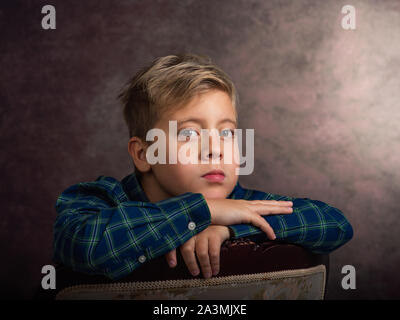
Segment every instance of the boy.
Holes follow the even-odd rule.
[[[180,249],[184,262],[194,277],[201,272],[206,279],[219,273],[220,246],[226,239],[253,236],[283,240],[301,245],[316,253],[327,253],[338,248],[351,239],[353,235],[352,227],[340,211],[323,202],[306,198],[292,198],[243,188],[238,181],[237,170],[239,166],[236,162],[223,161],[230,156],[236,157],[234,133],[237,127],[236,90],[228,76],[207,58],[191,54],[182,54],[158,58],[134,76],[119,96],[124,106],[124,117],[129,129],[130,139],[127,147],[136,170],[120,181],[111,177],[99,176],[95,182],[79,183],[68,188],[57,198],[56,209],[58,214],[54,226],[54,261],[68,266],[77,271],[94,274],[101,274],[113,279],[120,279],[151,259],[164,254],[170,267],[176,266],[176,248]],[[149,151],[153,144],[146,141],[146,136],[152,128],[161,129],[170,138],[165,141],[167,159],[171,159],[170,149],[172,141],[178,154],[186,154],[184,147],[193,147],[189,163],[175,162],[160,163],[149,161]],[[212,142],[204,153],[203,143],[207,140],[203,135],[204,129],[220,133],[216,136],[226,148]],[[176,121],[177,136],[171,130],[170,121]]]

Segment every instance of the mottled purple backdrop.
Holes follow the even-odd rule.
[[[322,200],[342,210],[354,227],[354,239],[332,254],[327,299],[399,298],[400,278],[398,270],[400,260],[399,239],[400,159],[400,1],[307,1],[215,0],[199,1],[75,1],[71,0],[31,1],[2,0],[0,6],[0,90],[2,154],[1,159],[2,176],[1,197],[3,208],[1,222],[1,291],[9,297],[30,298],[41,279],[41,266],[51,264],[52,236],[56,197],[67,187],[77,182],[94,180],[100,175],[109,175],[121,179],[133,170],[127,151],[128,135],[116,97],[119,89],[140,67],[156,57],[184,51],[208,55],[232,77],[240,94],[240,128],[255,128],[255,169],[253,175],[240,177],[243,186],[278,194]],[[56,7],[57,30],[41,29],[41,7],[49,3]],[[347,264],[355,266],[357,273],[356,290],[343,290],[341,268]],[[343,30],[341,7],[351,3],[356,9],[356,30]]]

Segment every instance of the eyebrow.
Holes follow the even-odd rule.
[[[203,119],[197,118],[187,118],[189,119],[177,120],[177,125],[180,125],[186,122],[193,122],[201,124],[203,123]],[[229,118],[223,118],[225,119],[221,119],[217,124],[218,125],[225,122],[229,122],[233,124],[236,128],[237,127],[237,123],[236,121]]]

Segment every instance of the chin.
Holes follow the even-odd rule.
[[[202,191],[203,196],[208,199],[225,199],[227,197],[226,192],[221,191],[219,192],[212,192],[208,190],[209,191],[203,192]]]

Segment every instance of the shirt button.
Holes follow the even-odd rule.
[[[193,222],[189,222],[188,227],[188,229],[192,231],[196,228],[196,224]]]
[[[140,263],[144,263],[146,261],[146,257],[143,255],[141,255],[138,259]]]

